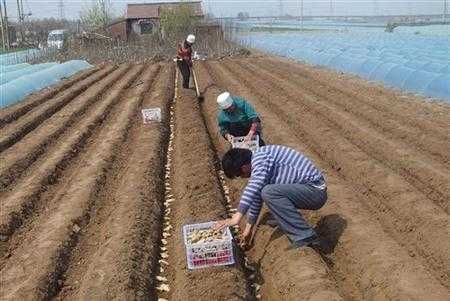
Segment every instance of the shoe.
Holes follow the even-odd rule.
[[[307,238],[297,242],[295,242],[292,244],[292,248],[310,247],[314,249],[319,249],[321,245],[321,239],[315,234]]]
[[[273,218],[270,218],[266,220],[265,223],[267,225],[273,228],[277,227],[278,225],[277,221]]]

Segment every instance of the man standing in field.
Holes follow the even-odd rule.
[[[178,45],[177,54],[177,64],[183,78],[183,88],[188,89],[190,80],[190,73],[191,73],[190,69],[193,65],[192,60],[192,46],[195,42],[195,36],[191,34],[192,35],[188,35],[188,36],[184,42]]]
[[[218,125],[220,130],[220,134],[230,143],[232,143],[234,137],[244,136],[246,141],[250,141],[255,135],[259,135],[259,145],[263,147],[264,143],[261,136],[261,121],[258,113],[254,109],[252,105],[243,98],[231,95],[229,92],[224,92],[217,97],[217,102],[219,106],[218,118]]]
[[[220,221],[214,227],[218,229],[239,224],[242,217],[247,213],[247,222],[243,234],[244,241],[248,241],[251,235],[252,229],[260,213],[264,201],[281,229],[288,237],[294,247],[300,247],[309,246],[314,247],[319,245],[319,239],[315,232],[302,216],[298,209],[318,210],[324,205],[327,199],[327,190],[325,181],[321,172],[314,166],[313,162],[302,154],[291,148],[278,145],[271,145],[258,148],[253,154],[250,150],[236,148],[228,151],[222,158],[222,165],[225,175],[232,179],[237,177],[250,178],[242,194],[237,213],[232,216],[232,218]]]

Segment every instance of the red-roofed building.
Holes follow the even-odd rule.
[[[204,17],[200,0],[194,2],[170,2],[148,3],[127,4],[127,6],[125,18],[115,21],[108,26],[111,34],[113,38],[121,40],[128,40],[133,36],[137,36],[156,33],[154,32],[159,32],[160,24],[161,12],[167,9],[172,9],[180,5],[189,5],[194,13],[194,17],[200,18]]]

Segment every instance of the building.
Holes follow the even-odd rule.
[[[113,38],[119,40],[128,40],[131,38],[156,33],[160,33],[160,24],[161,14],[165,9],[169,10],[181,5],[190,5],[195,17],[200,18],[204,17],[200,0],[196,2],[170,2],[150,3],[128,4],[127,5],[125,18],[120,19],[108,25],[108,30]]]

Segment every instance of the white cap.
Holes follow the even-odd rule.
[[[186,40],[188,43],[193,44],[195,43],[195,35],[191,34],[189,35],[188,36]]]
[[[233,105],[233,100],[229,92],[224,92],[217,97],[217,102],[220,107],[225,110],[229,108]]]

